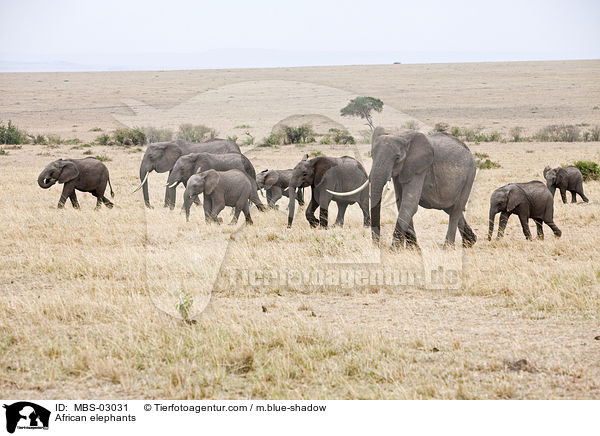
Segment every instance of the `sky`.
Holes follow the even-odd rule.
[[[136,69],[215,68],[347,64],[402,63],[574,59],[600,59],[600,0],[447,1],[435,0],[414,1],[349,0],[343,1],[309,0],[289,2],[282,0],[221,1],[147,0],[143,1],[111,0],[0,0],[0,70],[6,71],[16,67],[42,70],[49,67],[68,69]]]

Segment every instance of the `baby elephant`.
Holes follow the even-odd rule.
[[[41,188],[48,189],[57,182],[64,184],[63,190],[58,204],[58,208],[63,208],[68,197],[75,209],[79,208],[75,190],[85,192],[89,192],[97,198],[96,210],[100,207],[103,202],[108,208],[113,208],[113,203],[107,199],[104,194],[108,182],[110,189],[111,197],[115,196],[110,182],[108,169],[102,162],[92,157],[80,159],[60,159],[48,164],[38,177],[38,183]]]
[[[249,199],[253,190],[252,184],[248,176],[243,172],[236,169],[225,171],[217,171],[212,169],[192,175],[188,180],[184,195],[184,207],[186,214],[186,220],[189,220],[190,208],[194,197],[204,192],[204,201],[203,203],[206,221],[219,223],[222,221],[217,217],[226,205],[234,208],[234,215],[231,224],[236,224],[240,213],[243,210],[247,224],[253,224],[250,214],[249,207]]]
[[[537,228],[537,235],[539,239],[543,239],[543,231],[542,222],[546,223],[553,231],[556,237],[561,237],[561,230],[553,223],[553,198],[550,192],[542,182],[538,181],[532,181],[525,183],[512,183],[497,189],[492,193],[490,201],[489,220],[489,227],[488,240],[491,240],[493,232],[495,215],[501,212],[498,230],[498,238],[502,238],[508,219],[511,214],[518,214],[526,239],[531,240],[531,235],[527,219],[531,218],[535,221]]]
[[[553,197],[557,188],[560,190],[561,196],[563,203],[567,204],[566,191],[571,191],[572,203],[576,203],[576,194],[579,194],[584,202],[589,202],[588,198],[584,195],[583,188],[583,177],[580,171],[577,167],[573,166],[560,167],[552,169],[548,166],[546,166],[543,173],[547,183],[547,186]]]
[[[272,208],[276,208],[276,202],[284,196],[289,198],[289,185],[293,170],[294,169],[276,170],[271,170],[267,169],[256,175],[257,184],[259,189],[265,189],[266,193],[268,206]],[[297,199],[300,206],[304,205],[304,201],[302,188],[297,188]]]

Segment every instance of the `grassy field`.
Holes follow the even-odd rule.
[[[374,248],[357,204],[349,208],[344,229],[312,230],[299,210],[292,228],[286,230],[285,201],[279,202],[279,211],[253,212],[254,226],[205,225],[200,209],[193,208],[189,224],[180,212],[181,187],[175,212],[161,208],[166,174],[150,174],[152,210],[145,210],[140,192],[133,194],[142,153],[133,148],[92,146],[92,153],[107,156],[117,207],[94,212],[95,198],[79,193],[81,211],[55,209],[61,188],[39,189],[36,176],[49,161],[62,157],[83,157],[84,149],[61,146],[24,145],[0,157],[0,389],[2,398],[350,398],[395,399],[600,398],[600,283],[600,182],[583,184],[590,203],[564,204],[555,197],[555,222],[564,234],[556,240],[546,226],[546,240],[525,241],[517,217],[511,217],[503,241],[486,241],[489,193],[506,182],[542,179],[542,168],[582,160],[600,161],[600,143],[469,143],[472,152],[485,153],[502,167],[478,172],[466,215],[479,239],[473,249],[441,249],[448,218],[443,212],[420,209],[414,220],[422,253]],[[530,134],[551,123],[600,124],[599,61],[494,64],[300,68],[296,69],[110,73],[0,74],[0,117],[30,131],[93,140],[96,126],[106,132],[120,125],[113,116],[133,116],[122,100],[135,99],[181,117],[181,121],[207,124],[224,136],[235,134],[228,126],[245,123],[257,138],[272,128],[270,114],[289,101],[265,91],[271,105],[247,107],[230,91],[261,80],[302,81],[340,90],[318,98],[332,107],[345,95],[373,95],[397,110],[382,120],[413,118],[430,126],[440,121],[463,127],[479,126],[504,132],[519,125]],[[304,153],[357,156],[370,169],[369,143],[354,147],[318,144],[244,149],[256,169],[293,167]],[[183,324],[175,306],[182,291],[193,295],[195,324]],[[396,214],[393,205],[382,211],[382,238],[388,246]],[[407,273],[400,284],[381,284],[369,274],[371,270]],[[195,118],[189,113],[196,95],[208,91],[215,107],[198,106]],[[439,268],[458,274],[438,286],[430,274]],[[239,118],[231,119],[222,100],[231,99]],[[160,112],[143,119],[160,128]],[[325,280],[306,280],[312,274],[325,273]],[[294,86],[289,86],[287,99],[294,97]],[[360,127],[349,120],[353,134]],[[292,273],[306,276],[291,280]]]

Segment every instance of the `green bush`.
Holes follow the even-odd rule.
[[[535,136],[539,141],[548,142],[575,142],[580,140],[580,131],[579,127],[572,125],[568,125],[562,124],[560,125],[550,125],[543,128],[538,131]]]
[[[146,143],[150,143],[163,142],[171,141],[173,138],[173,131],[166,128],[144,127],[142,130],[145,136]]]
[[[333,142],[336,144],[354,144],[356,143],[354,137],[350,135],[346,132],[339,129],[334,128],[330,128],[332,129],[329,129],[329,133],[332,138]]]
[[[131,146],[138,146],[143,145],[146,141],[146,137],[144,133],[141,128],[135,127],[137,128],[120,128],[116,130],[112,133],[111,138],[113,144],[106,144],[109,145],[115,145],[128,147]]]
[[[113,160],[105,154],[101,154],[103,155],[98,155],[94,156],[94,158],[101,161],[102,162],[108,162]]]
[[[258,145],[261,147],[271,147],[276,145],[280,145],[282,142],[282,135],[277,133],[274,133],[268,136],[269,137],[264,138],[261,144]]]
[[[596,162],[588,161],[577,161],[572,164],[581,171],[584,181],[595,180],[600,180],[600,166]]]
[[[325,145],[329,145],[333,143],[331,136],[326,134],[327,135],[323,135],[320,140],[319,143]]]
[[[485,159],[485,161],[478,159],[476,161],[477,168],[482,169],[492,169],[499,168],[501,167],[499,163],[492,161],[489,159]]]
[[[489,158],[489,155],[486,153],[475,152],[474,155],[476,158],[483,159]]]
[[[200,124],[198,125],[194,125],[190,123],[180,124],[177,134],[177,139],[184,140],[184,141],[200,143],[202,142],[206,142],[216,137],[216,130]]]
[[[523,140],[522,134],[523,128],[518,126],[514,126],[516,127],[511,128],[509,132],[509,134],[511,141],[515,142],[519,142]]]
[[[447,133],[450,127],[447,123],[441,122],[435,124],[434,129],[435,132],[443,133]],[[455,135],[453,136],[457,136],[459,135]]]
[[[31,136],[33,144],[38,145],[47,145],[48,143],[48,142],[47,138],[43,135],[37,134],[39,135]]]
[[[56,144],[54,145],[62,144],[63,140],[62,139],[59,135],[55,134],[48,134],[47,136],[48,144]]]
[[[9,120],[6,126],[0,122],[0,143],[5,144],[23,144],[27,142],[27,133],[19,129]]]
[[[110,141],[111,143],[111,139],[110,135],[104,133],[100,135],[95,139],[95,142],[100,145],[109,145]]]
[[[283,144],[291,144],[308,143],[315,142],[315,134],[312,129],[310,125],[305,124],[297,127],[287,126],[283,126]]]
[[[0,148],[0,156],[5,156],[9,154],[4,148]]]

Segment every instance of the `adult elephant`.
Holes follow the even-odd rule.
[[[256,173],[252,164],[248,158],[242,154],[233,153],[217,154],[203,152],[201,153],[191,153],[180,157],[173,167],[169,175],[167,183],[167,189],[174,191],[179,183],[183,183],[187,188],[187,183],[192,175],[212,169],[218,171],[226,171],[234,169],[240,170],[249,178],[253,191],[250,196],[250,200],[255,203],[259,210],[263,211],[266,209],[258,197],[257,190]],[[175,193],[169,193],[170,198],[175,199]],[[171,207],[174,206],[174,200]]]
[[[338,212],[335,224],[343,227],[345,212],[348,205],[358,202],[363,212],[364,225],[368,226],[370,222],[369,213],[369,201],[368,192],[361,189],[350,195],[339,196],[336,192],[347,192],[359,187],[365,187],[368,183],[367,173],[361,164],[352,157],[344,156],[339,158],[320,156],[309,160],[307,155],[293,169],[289,184],[288,227],[292,226],[294,215],[297,189],[310,186],[312,195],[305,213],[306,217],[312,228],[316,226],[327,227],[328,223],[328,210],[329,204],[332,200],[336,202],[338,207]],[[314,214],[317,208],[321,208],[318,221]]]
[[[215,154],[232,153],[242,154],[237,144],[233,141],[220,139],[214,139],[205,143],[193,143],[180,140],[149,144],[140,165],[139,175],[141,183],[134,192],[143,188],[143,196],[145,204],[148,208],[152,208],[149,198],[147,176],[152,171],[159,173],[170,172],[177,161],[181,156],[196,152],[206,152]],[[172,209],[175,203],[174,192],[166,188],[164,207],[170,206]]]
[[[276,170],[272,169],[266,169],[257,175],[256,180],[259,189],[265,189],[266,193],[268,207],[276,208],[276,202],[284,196],[289,198],[289,186],[293,171],[293,169]],[[304,205],[304,200],[302,188],[297,188],[296,194],[299,205]]]
[[[573,166],[560,167],[552,169],[548,166],[546,166],[543,172],[547,186],[551,193],[553,198],[557,188],[559,189],[563,203],[567,203],[566,191],[571,192],[572,199],[572,203],[576,203],[576,195],[578,193],[584,202],[589,202],[583,191],[583,177],[580,170],[577,167]]]
[[[457,227],[462,236],[463,246],[472,246],[476,240],[476,236],[466,221],[463,213],[472,187],[476,172],[476,164],[472,154],[465,144],[456,138],[446,134],[425,135],[417,131],[407,131],[398,135],[388,135],[382,127],[377,127],[372,134],[372,153],[373,163],[369,178],[371,187],[371,227],[373,240],[378,242],[380,235],[380,212],[383,187],[391,178],[394,185],[398,214],[391,247],[410,246],[418,247],[413,224],[413,217],[419,205],[425,208],[444,210],[450,217],[445,241],[445,245],[454,245]]]

